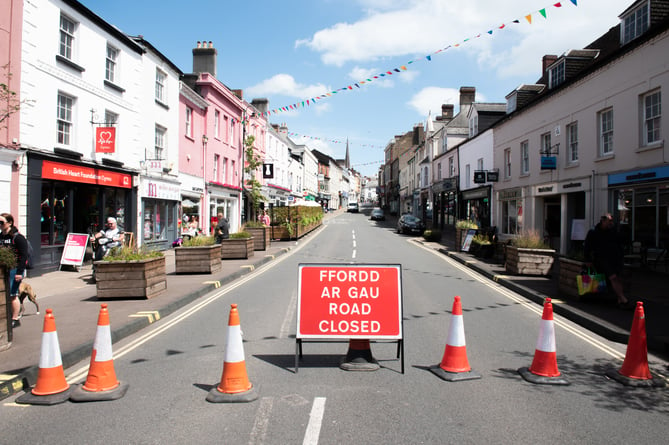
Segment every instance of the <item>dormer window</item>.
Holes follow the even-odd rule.
[[[507,96],[506,113],[509,114],[515,111],[517,106],[517,93],[515,90],[514,92]]]
[[[552,66],[549,70],[549,88],[551,89],[556,87],[565,81],[565,60],[563,59],[557,63]]]
[[[621,36],[621,44],[624,45],[640,36],[649,29],[649,2],[643,2],[639,7],[631,11],[621,18],[622,22],[621,25],[622,29]]]
[[[470,118],[469,123],[469,137],[473,137],[477,135],[478,133],[478,116],[479,115],[475,114]]]

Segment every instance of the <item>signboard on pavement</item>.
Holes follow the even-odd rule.
[[[83,263],[84,258],[89,237],[87,234],[69,233],[66,240],[60,262],[61,265],[70,265],[80,267]]]
[[[375,339],[398,340],[402,339],[402,302],[401,265],[357,264],[299,264],[299,274],[297,312],[297,339],[331,338],[346,339]]]
[[[461,250],[465,252],[469,252],[469,251],[473,238],[476,234],[476,230],[474,229],[468,229],[463,241],[463,246],[462,244]]]

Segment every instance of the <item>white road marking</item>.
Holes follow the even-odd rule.
[[[273,404],[273,398],[269,397],[261,397],[260,402],[253,426],[250,434],[249,445],[263,444],[266,438],[270,415]]]
[[[290,334],[293,317],[296,313],[297,297],[297,292],[293,290],[286,312],[280,329],[279,338],[282,339],[288,338],[289,333]]]
[[[310,414],[309,422],[304,436],[303,445],[317,445],[322,424],[326,399],[325,397],[315,397]]]

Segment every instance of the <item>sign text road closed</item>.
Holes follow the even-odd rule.
[[[402,339],[401,265],[358,264],[354,265],[322,264],[300,264],[299,269],[297,320],[297,338],[329,338]]]

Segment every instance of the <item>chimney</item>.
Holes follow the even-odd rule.
[[[241,89],[232,89],[231,92],[241,100],[243,100],[243,90]]]
[[[261,114],[266,114],[269,108],[269,100],[266,98],[255,98],[251,101],[251,105],[255,107]]]
[[[558,59],[557,55],[544,55],[542,59],[542,77],[544,73],[546,73],[547,68],[554,63]]]
[[[470,105],[475,102],[476,88],[474,87],[468,87],[464,86],[460,88],[460,109],[461,111],[464,105]]]
[[[412,141],[413,145],[418,145],[422,143],[424,139],[424,129],[422,123],[421,124],[415,125],[413,129],[413,136]]]
[[[217,54],[217,50],[213,47],[213,43],[211,41],[207,42],[203,41],[203,42],[197,41],[197,47],[192,50],[193,58],[193,72],[197,74],[202,73],[208,73],[215,77],[216,77]]]
[[[451,122],[449,121],[453,119],[454,113],[454,105],[452,104],[442,104],[441,109],[441,116],[437,116],[436,120],[439,121],[445,121],[446,123]]]

